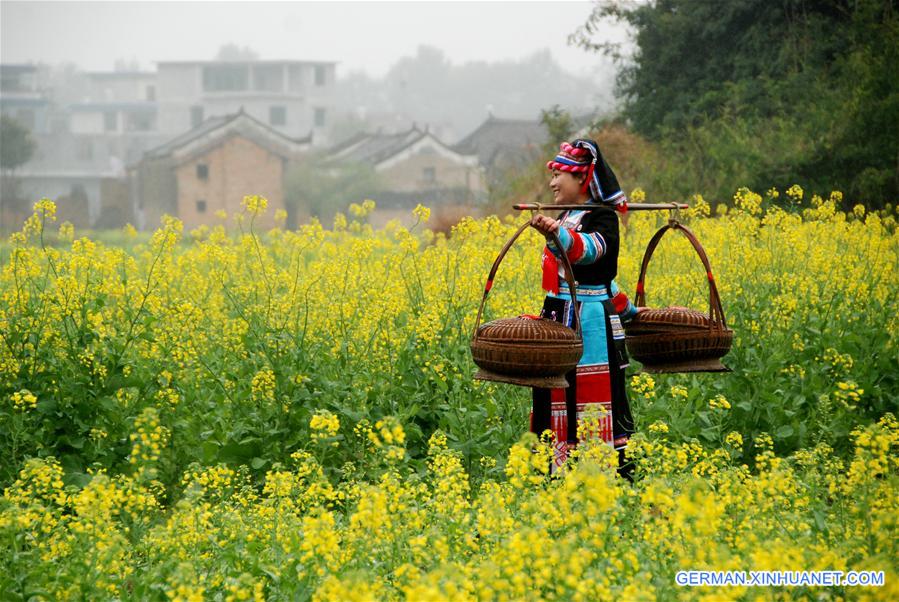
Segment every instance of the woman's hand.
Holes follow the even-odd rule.
[[[530,221],[530,225],[548,238],[551,233],[557,233],[560,226],[560,221],[548,216],[541,214],[535,214]]]

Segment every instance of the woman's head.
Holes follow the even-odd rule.
[[[620,187],[614,174],[603,158],[595,141],[583,139],[577,139],[570,143],[564,141],[560,146],[560,150],[553,160],[547,161],[547,168],[554,172],[550,183],[556,203],[581,203],[586,201],[608,203],[626,211],[626,198]],[[577,193],[573,190],[572,180],[576,181],[578,186]]]
[[[559,204],[576,204],[586,202],[589,198],[589,194],[587,182],[592,159],[587,150],[582,148],[577,148],[564,141],[560,146],[560,150],[554,159],[547,162],[547,168],[552,171],[552,177],[549,184],[554,196],[554,203]]]

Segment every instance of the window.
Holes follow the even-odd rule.
[[[317,127],[321,127],[325,126],[326,120],[326,110],[323,108],[314,108],[314,125]]]
[[[208,168],[208,164],[201,163],[196,165],[196,170],[197,178],[201,180],[208,180],[209,171]]]
[[[287,121],[286,116],[286,107],[282,106],[271,106],[269,113],[269,121],[272,126],[285,126]]]
[[[193,106],[190,110],[191,127],[196,127],[202,123],[204,119],[204,111],[202,106]]]
[[[207,206],[206,204],[206,200],[197,200],[196,203],[196,209],[198,213],[205,213],[206,211]]]
[[[321,65],[315,65],[314,77],[315,85],[318,86],[322,86],[326,84],[327,76],[326,70],[325,66]]]
[[[125,123],[127,131],[149,131],[154,129],[155,125],[155,114],[147,112],[133,112],[125,114]]]
[[[77,144],[76,153],[78,160],[87,161],[92,160],[94,155],[93,150],[93,143],[91,139],[85,137],[79,139]]]
[[[284,87],[284,73],[282,65],[257,65],[253,67],[253,89],[259,91],[282,92]]]
[[[118,114],[114,111],[104,111],[104,131],[109,132],[117,131],[118,127]]]
[[[425,183],[436,183],[436,171],[435,167],[423,167],[423,179]]]
[[[248,65],[212,65],[203,68],[203,90],[210,92],[235,91],[245,91],[249,89],[249,72]]]
[[[303,77],[304,75],[301,65],[290,65],[288,68],[288,91],[295,93],[303,91],[307,87]]]

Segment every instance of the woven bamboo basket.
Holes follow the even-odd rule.
[[[658,309],[644,309],[625,326],[627,349],[631,356],[642,363],[646,372],[713,372],[730,371],[720,360],[731,349],[734,331],[727,327],[725,316],[707,255],[695,235],[687,227],[672,219],[653,236],[644,254],[637,286],[636,306],[646,306],[645,279],[649,262],[663,235],[669,230],[678,230],[691,242],[706,270],[709,286],[709,314],[683,307],[670,307]]]
[[[526,222],[503,247],[492,266],[485,287],[470,345],[474,362],[479,368],[474,378],[530,387],[563,388],[568,386],[565,374],[575,368],[583,352],[583,345],[579,320],[576,320],[576,331],[553,320],[531,316],[521,316],[494,320],[483,325],[480,324],[484,307],[499,265],[513,243],[530,224]],[[562,262],[575,306],[577,302],[572,269],[567,257],[563,255]],[[556,244],[561,248],[558,238],[553,234]]]

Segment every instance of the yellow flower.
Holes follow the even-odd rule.
[[[729,402],[722,394],[718,394],[708,402],[711,409],[722,409],[726,410],[732,408]]]
[[[273,371],[269,368],[263,368],[254,375],[251,385],[252,392],[254,400],[271,402],[275,400],[276,377]]]
[[[853,409],[857,403],[861,400],[861,397],[864,393],[864,389],[860,388],[854,381],[841,381],[836,383],[837,388],[834,392],[834,398],[849,409]]]
[[[313,441],[317,441],[336,436],[340,426],[338,417],[332,413],[326,410],[318,410],[312,417],[310,421],[310,427],[312,430],[312,437]]]
[[[688,396],[688,390],[685,386],[679,385],[672,385],[670,388],[670,393],[672,397],[686,399]]]
[[[11,398],[14,408],[19,411],[27,411],[35,408],[37,404],[37,399],[28,389],[23,389],[12,394]]]
[[[60,224],[59,231],[59,238],[62,240],[66,240],[71,242],[74,238],[74,234],[75,232],[73,224],[67,221]]]
[[[426,222],[430,219],[431,212],[430,208],[424,206],[419,203],[413,210],[413,214],[419,222]]]
[[[630,385],[632,390],[636,393],[640,394],[649,401],[656,396],[655,389],[655,381],[649,373],[643,372],[631,377]]]
[[[786,190],[786,194],[793,202],[798,204],[803,198],[804,192],[802,188],[799,185],[795,184]]]
[[[726,444],[737,448],[742,447],[743,443],[742,435],[739,432],[733,431],[726,435],[725,440]]]
[[[653,433],[668,433],[669,429],[668,425],[662,421],[656,421],[649,426],[649,431]]]
[[[646,196],[645,192],[642,188],[638,188],[633,189],[630,196],[630,201],[634,203],[641,203],[645,202]]]
[[[258,195],[247,195],[243,197],[242,206],[246,212],[254,216],[265,212],[268,205],[268,201],[265,197]]]
[[[54,220],[56,219],[56,204],[51,200],[47,198],[42,198],[34,204],[33,210],[39,217]]]

